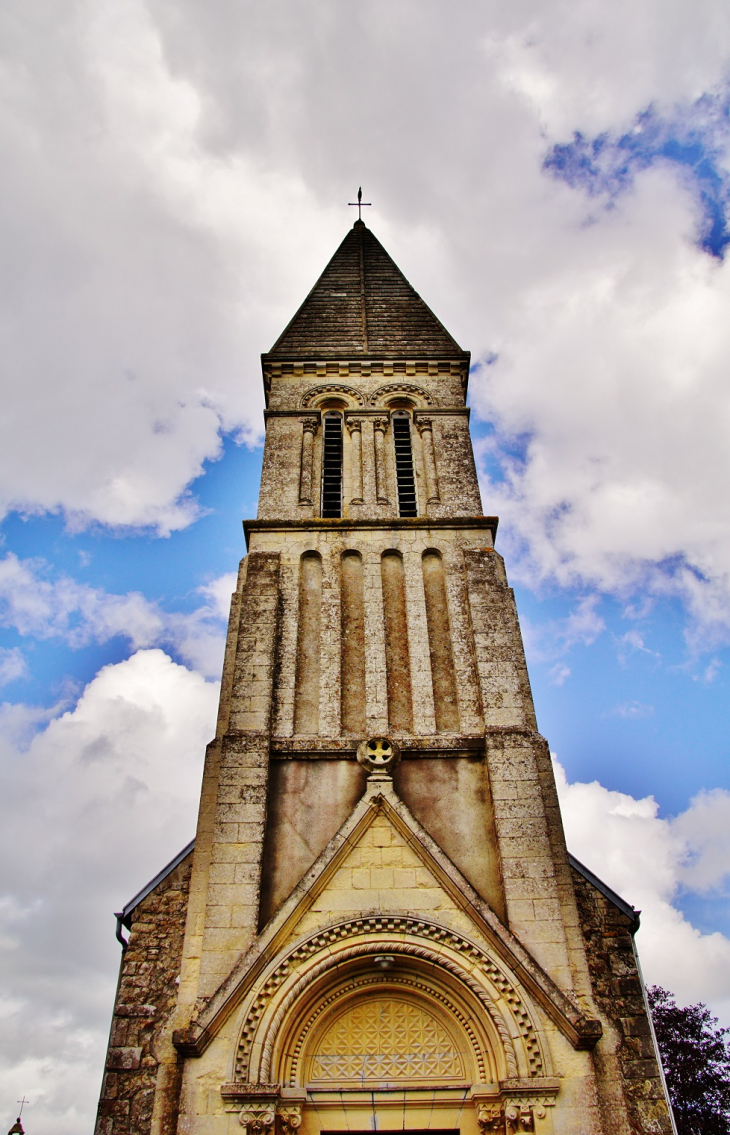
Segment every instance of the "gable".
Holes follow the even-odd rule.
[[[328,938],[351,934],[343,923],[380,926],[386,935],[402,920],[423,926],[429,936],[459,936],[468,950],[476,949],[487,965],[502,973],[509,972],[542,1007],[576,1048],[592,1048],[601,1034],[600,1022],[587,1019],[501,922],[410,813],[394,791],[390,776],[369,776],[366,792],[344,825],[210,1000],[189,1028],[175,1032],[174,1043],[183,1055],[199,1056],[242,1001],[253,997],[266,972],[278,967],[283,974],[287,968],[287,959],[323,946]]]
[[[461,910],[433,872],[416,852],[383,809],[379,809],[370,823],[360,834],[294,931],[299,936],[313,930],[325,920],[330,921],[333,915],[338,917],[377,912],[407,912],[411,914],[448,915],[460,922]]]

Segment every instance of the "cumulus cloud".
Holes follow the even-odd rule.
[[[0,954],[4,979],[0,1049],[0,1095],[13,1102],[23,1089],[31,1102],[32,1129],[44,1135],[72,1135],[91,1128],[100,1082],[119,957],[112,915],[188,841],[193,833],[204,749],[214,730],[218,687],[170,660],[161,650],[146,650],[102,670],[86,688],[74,709],[56,715],[38,732],[15,745],[0,731]]]
[[[561,658],[578,645],[589,646],[605,631],[605,623],[597,608],[600,602],[598,595],[589,595],[579,599],[573,609],[563,618],[546,620],[537,624],[524,617],[521,621],[522,631],[528,662],[548,662]],[[548,672],[551,684],[561,687],[571,674],[571,669],[563,662],[557,660]]]
[[[27,665],[24,657],[19,648],[0,648],[0,686],[6,685],[27,674]]]
[[[630,719],[645,718],[653,715],[654,711],[654,706],[647,704],[635,700],[621,703],[613,707],[609,712],[610,715],[626,719]]]
[[[40,639],[61,638],[72,648],[82,647],[91,641],[106,642],[117,636],[125,637],[133,649],[161,644],[173,646],[183,660],[190,663],[209,677],[217,677],[221,671],[224,643],[224,626],[236,580],[236,573],[226,573],[199,589],[209,602],[190,613],[168,612],[138,592],[116,595],[65,576],[55,577],[43,561],[20,559],[11,552],[0,563],[0,625],[12,628],[22,635]],[[25,668],[23,657],[17,647],[0,654],[0,678],[7,682],[24,674]]]
[[[141,650],[124,662],[104,668],[88,686],[73,709],[41,717],[26,709],[35,727],[16,743],[0,742],[0,954],[6,979],[1,1004],[0,1093],[12,1100],[20,1082],[32,1102],[33,1129],[41,1135],[71,1135],[90,1126],[99,1087],[118,957],[111,915],[187,842],[194,829],[203,752],[214,726],[218,687],[175,663],[159,650]],[[720,933],[702,934],[682,915],[678,904],[683,891],[709,895],[726,885],[730,860],[730,792],[701,792],[677,818],[660,818],[656,801],[608,790],[597,782],[569,784],[557,761],[555,766],[569,849],[643,913],[638,942],[647,980],[661,982],[686,1002],[704,999],[727,1020],[730,1015],[730,941]]]
[[[608,790],[598,782],[570,784],[559,762],[553,761],[569,850],[619,894],[641,911],[641,926],[637,939],[644,974],[648,983],[658,983],[673,991],[681,1003],[688,1004],[702,1000],[710,1004],[726,1024],[730,1023],[730,939],[720,932],[702,933],[681,913],[682,894],[721,895],[730,875],[730,793],[718,789],[698,794],[678,817],[661,818],[654,797],[637,799],[625,793]]]
[[[574,615],[535,640],[558,685],[570,676],[565,655],[603,633],[600,604],[589,591],[680,597],[690,614],[690,649],[714,650],[730,637],[730,459],[727,448],[730,269],[710,240],[698,168],[666,158],[672,132],[688,132],[720,171],[727,154],[727,122],[701,107],[723,107],[730,57],[730,27],[725,0],[630,0],[450,6],[435,0],[372,0],[366,10],[327,0],[309,4],[132,0],[67,6],[61,20],[53,0],[8,0],[0,41],[0,153],[4,172],[0,219],[0,355],[4,394],[0,430],[0,510],[61,511],[70,525],[147,526],[163,535],[200,515],[192,484],[228,434],[251,444],[260,438],[262,399],[258,358],[290,318],[350,223],[345,204],[361,181],[374,205],[367,220],[428,302],[473,356],[472,405],[495,426],[482,456],[485,508],[502,513],[501,542],[516,578],[581,588]],[[0,575],[5,618],[20,634],[80,644],[124,636],[140,654],[99,674],[74,710],[0,707],[11,821],[1,835],[27,854],[2,906],[14,988],[0,1008],[13,1027],[4,1060],[15,1070],[3,1085],[39,1084],[34,1126],[41,1135],[88,1128],[111,999],[115,944],[96,913],[124,901],[192,832],[196,788],[192,771],[215,716],[210,686],[149,647],[165,644],[206,673],[217,673],[227,583],[211,583],[196,614],[169,614],[140,594],[116,595],[56,575],[37,563],[6,557]],[[726,999],[727,939],[695,931],[675,906],[680,887],[719,887],[725,796],[708,793],[674,821],[659,818],[654,804],[588,785],[562,785],[572,850],[646,912],[640,940],[647,973],[687,999]],[[597,168],[592,180],[555,175],[556,146],[580,163],[577,132]],[[8,681],[23,665],[13,645],[0,662]],[[651,144],[631,132],[651,114]],[[623,149],[632,152],[627,176],[615,177]],[[726,210],[721,185],[712,207]]]
[[[497,358],[473,382],[474,407],[497,423],[497,443],[528,438],[524,459],[511,465],[497,446],[502,479],[485,482],[487,499],[524,539],[524,571],[616,589],[642,578],[677,594],[722,638],[728,631],[727,505],[719,488],[726,480],[727,267],[707,256],[694,240],[703,209],[699,166],[668,161],[673,134],[711,154],[719,171],[727,133],[723,87],[730,56],[730,34],[723,0],[647,2],[638,16],[630,4],[463,5],[447,19],[437,0],[371,3],[365,16],[328,0],[299,9],[289,3],[219,5],[212,11],[185,0],[171,8],[154,0],[75,6],[61,22],[50,0],[15,1],[4,48],[0,150],[7,173],[0,223],[4,244],[2,333],[7,405],[0,457],[0,505],[31,510],[60,508],[75,521],[180,528],[197,514],[189,486],[228,430],[253,439],[260,431],[258,358],[288,319],[347,225],[345,204],[366,171],[375,228],[450,328],[480,359]],[[576,134],[614,153],[631,138],[632,174],[611,187],[609,210],[578,179],[556,180],[545,161]]]

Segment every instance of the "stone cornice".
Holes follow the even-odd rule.
[[[336,519],[308,518],[300,520],[264,520],[254,519],[242,521],[247,545],[251,533],[259,531],[310,531],[314,533],[333,531],[379,530],[383,531],[416,530],[489,530],[494,538],[498,525],[498,517],[490,516],[480,517],[432,518],[425,517],[409,518],[401,517],[391,518],[386,521],[379,519]]]

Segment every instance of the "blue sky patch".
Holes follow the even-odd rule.
[[[543,162],[543,169],[574,188],[582,189],[592,197],[603,198],[609,204],[632,187],[636,174],[661,163],[670,164],[697,202],[701,217],[697,241],[702,250],[721,260],[730,241],[729,215],[730,207],[730,171],[727,167],[727,153],[730,140],[730,94],[726,90],[706,94],[691,104],[677,106],[671,111],[663,111],[652,105],[637,115],[632,129],[620,135],[608,131],[591,138],[579,132],[574,133],[572,141],[553,145]]]

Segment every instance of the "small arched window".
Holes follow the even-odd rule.
[[[324,416],[324,425],[322,475],[321,514],[323,518],[341,518],[342,514],[343,429],[343,417],[339,411],[327,411]]]
[[[399,516],[412,517],[417,516],[417,502],[412,450],[411,427],[411,418],[407,411],[393,411],[392,418],[392,425],[394,444]]]

